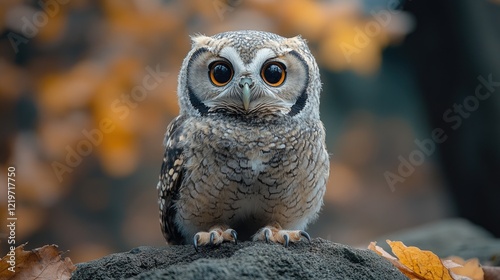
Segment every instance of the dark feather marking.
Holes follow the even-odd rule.
[[[198,97],[195,95],[190,87],[188,87],[188,93],[190,102],[193,107],[199,111],[202,116],[206,115],[208,113],[209,109],[204,103],[200,101]]]
[[[178,146],[179,137],[181,133],[180,125],[184,122],[185,117],[179,117],[170,124],[166,138],[170,139],[171,143],[169,147],[166,148],[164,155],[165,159],[162,164],[160,176],[160,181],[163,187],[159,189],[159,194],[165,201],[164,209],[160,216],[163,222],[163,226],[162,231],[165,238],[169,244],[181,244],[184,240],[180,231],[177,227],[174,221],[177,211],[175,204],[178,198],[180,188],[183,178],[184,171],[182,165],[175,166],[175,161],[182,158],[183,149]],[[175,180],[169,174],[169,170],[173,168],[175,173],[179,174]]]
[[[295,103],[291,108],[289,113],[287,114],[290,116],[294,116],[302,111],[306,104],[308,96],[307,92],[307,88],[309,84],[309,69],[306,62],[304,60],[301,56],[300,54],[295,51],[292,51],[288,54],[295,56],[303,65],[306,70],[306,81],[300,95],[297,99]]]
[[[208,113],[209,109],[194,93],[191,87],[188,86],[188,94],[189,100],[191,104],[195,109],[199,111],[201,115],[205,115]],[[206,48],[200,48],[194,52],[189,60],[187,67],[187,73],[190,73],[190,69],[193,61],[199,56],[203,53],[210,51]],[[208,73],[208,68],[207,71]]]

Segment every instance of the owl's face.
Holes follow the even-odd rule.
[[[280,116],[288,115],[293,116],[302,112],[308,103],[315,102],[319,105],[318,97],[320,89],[319,76],[316,64],[304,41],[298,37],[287,39],[271,33],[252,31],[238,31],[218,34],[212,37],[198,36],[193,38],[193,48],[184,62],[182,73],[186,74],[179,79],[179,92],[181,99],[181,110],[193,107],[198,114],[235,114],[243,116],[254,116],[261,117],[265,115]]]

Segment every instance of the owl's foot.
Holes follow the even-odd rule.
[[[266,226],[258,231],[253,237],[253,241],[266,241],[267,243],[271,242],[283,244],[287,248],[291,241],[292,243],[300,241],[303,237],[309,241],[307,242],[311,242],[311,239],[308,233],[302,230],[283,230],[279,224],[275,223],[276,224]]]
[[[195,250],[197,251],[199,245],[206,245],[208,244],[213,245],[217,245],[223,242],[227,241],[237,243],[237,235],[236,231],[230,228],[223,226],[214,226],[207,232],[199,232],[194,235],[193,242]]]

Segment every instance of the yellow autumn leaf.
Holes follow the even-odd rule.
[[[442,260],[432,252],[420,249],[412,246],[408,247],[399,241],[394,241],[386,240],[391,248],[393,253],[396,257],[386,252],[383,248],[376,246],[376,242],[371,242],[368,248],[389,261],[404,274],[409,278],[413,280],[456,279],[463,279],[480,280],[484,279],[484,272],[477,259],[465,261],[457,257],[451,257],[446,260]]]
[[[439,257],[430,251],[423,250],[412,246],[408,247],[400,241],[393,241],[388,240],[386,241],[400,262],[425,279],[434,279],[453,280],[447,268],[443,264]]]
[[[371,242],[368,248],[386,259],[390,262],[411,280],[424,280],[427,278],[422,277],[403,264],[396,258],[390,254],[386,252],[382,247],[376,246],[376,242]]]

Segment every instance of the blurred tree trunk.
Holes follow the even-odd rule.
[[[417,30],[409,36],[405,45],[416,67],[418,79],[429,116],[432,128],[444,128],[449,138],[443,143],[438,145],[444,172],[459,214],[475,223],[484,227],[496,235],[500,237],[500,224],[499,220],[500,204],[500,3],[481,0],[452,0],[447,1],[411,1],[406,3],[405,9],[414,14],[417,21]],[[476,96],[476,89],[481,85],[479,92],[485,96],[490,92],[489,96],[480,101]],[[494,81],[488,86],[479,77]]]

